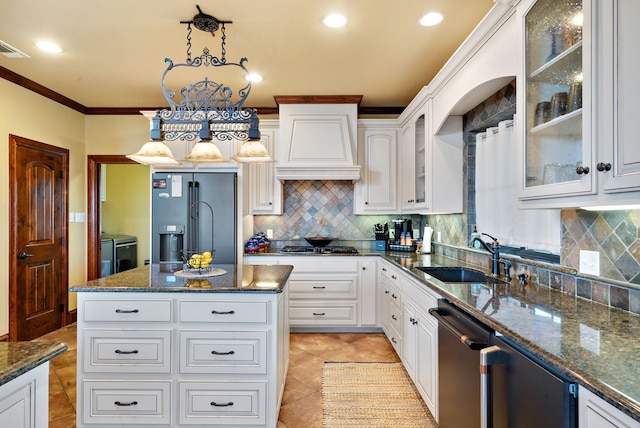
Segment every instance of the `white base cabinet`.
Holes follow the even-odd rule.
[[[636,428],[640,427],[640,423],[628,416],[587,389],[580,387],[578,397],[579,414],[578,419],[578,424],[579,428]]]
[[[289,329],[287,312],[288,286],[281,294],[261,293],[142,293],[78,292],[77,427],[145,426],[161,427],[176,426],[209,426],[276,427],[288,367]]]
[[[290,265],[294,267],[289,279],[289,314],[291,327],[296,331],[353,331],[378,328],[377,307],[377,257],[353,256],[355,257],[325,255],[319,256],[255,256],[247,255],[243,260],[245,264]]]
[[[49,363],[45,362],[22,375],[0,386],[0,427],[23,428],[43,428],[48,426],[48,387]]]

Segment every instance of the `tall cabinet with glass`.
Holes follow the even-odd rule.
[[[588,69],[589,49],[585,49],[589,35],[583,25],[583,0],[538,0],[529,2],[522,17],[524,26],[524,75],[519,87],[522,95],[520,99],[524,139],[522,186],[521,199],[533,199],[551,196],[586,194],[591,192],[594,186],[590,170],[592,149],[589,128],[590,121],[589,96],[590,73]]]

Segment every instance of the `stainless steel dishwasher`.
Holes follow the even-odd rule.
[[[498,335],[491,329],[446,300],[440,300],[437,308],[428,310],[438,321],[439,393],[439,428],[575,428],[577,424],[577,388],[576,384],[507,339]]]
[[[429,309],[430,314],[435,317],[438,321],[439,420],[439,428],[479,428],[481,417],[481,381],[479,369],[480,357],[480,350],[491,345],[492,330],[445,300],[438,300],[438,308]]]

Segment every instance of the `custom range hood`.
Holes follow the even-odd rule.
[[[276,149],[276,177],[281,180],[360,180],[360,167],[357,163],[357,124],[358,106],[363,96],[274,96],[279,108],[280,135]]]

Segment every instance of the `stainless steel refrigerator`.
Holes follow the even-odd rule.
[[[152,181],[152,263],[175,263],[181,261],[182,251],[215,251],[213,264],[236,264],[237,218],[236,212],[237,184],[237,173],[202,173],[172,172],[170,173],[153,173]]]

